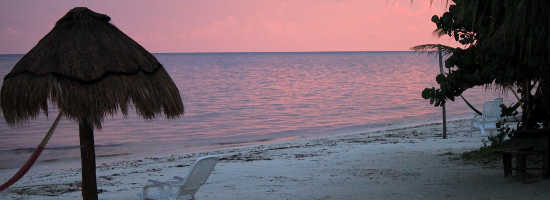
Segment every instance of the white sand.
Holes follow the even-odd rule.
[[[458,153],[479,148],[481,144],[478,130],[472,133],[469,120],[462,120],[449,123],[449,139],[440,139],[441,125],[436,124],[386,131],[316,139],[309,139],[220,150],[201,153],[181,154],[159,157],[151,157],[108,164],[99,164],[97,171],[99,188],[104,191],[99,195],[100,199],[135,199],[148,179],[167,180],[175,175],[184,176],[195,158],[208,154],[214,154],[223,157],[205,185],[197,192],[197,199],[278,199],[458,199],[550,199],[550,180],[539,179],[529,184],[524,184],[516,177],[504,177],[500,163],[483,164],[461,160]],[[46,166],[40,166],[38,170],[33,168],[22,180],[0,195],[0,199],[80,199],[79,182],[81,177],[78,169],[50,169]],[[0,180],[6,180],[16,170],[0,170]]]

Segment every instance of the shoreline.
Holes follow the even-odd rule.
[[[321,138],[307,138],[283,142],[236,147],[199,152],[174,154],[163,156],[148,156],[131,160],[121,160],[111,163],[98,163],[97,176],[100,199],[137,199],[137,195],[149,179],[164,181],[169,180],[173,176],[184,176],[192,163],[197,157],[207,155],[216,155],[220,157],[219,163],[207,182],[197,193],[197,199],[381,199],[516,199],[520,198],[537,199],[547,199],[550,195],[550,180],[542,180],[526,185],[513,178],[504,178],[499,164],[489,166],[464,161],[459,157],[460,153],[482,147],[478,131],[472,132],[469,120],[456,120],[448,123],[449,139],[444,140],[440,138],[441,124],[432,124],[398,129]],[[79,199],[81,194],[79,190],[80,176],[80,168],[62,169],[47,169],[47,167],[38,167],[33,169],[21,180],[1,195],[0,199]],[[11,175],[13,170],[0,170],[2,180]]]
[[[330,131],[325,131],[321,134],[297,135],[282,137],[266,138],[254,140],[246,140],[224,141],[201,146],[181,147],[177,144],[168,143],[164,144],[135,143],[125,144],[113,144],[96,146],[96,155],[97,163],[104,162],[112,162],[118,159],[138,159],[143,157],[154,156],[159,157],[168,156],[171,154],[194,153],[212,151],[223,149],[255,146],[259,145],[274,144],[282,142],[288,142],[296,140],[303,140],[327,138],[358,134],[370,134],[383,131],[389,131],[408,128],[441,124],[438,120],[423,119],[414,121],[409,123],[404,122],[371,127],[361,128],[346,127],[337,129]],[[80,168],[79,146],[53,147],[47,147],[47,145],[45,150],[37,161],[33,167],[44,165],[55,165],[55,168]],[[5,158],[18,158],[23,157],[24,159],[13,162],[0,167],[0,171],[17,169],[22,166],[28,157],[34,150],[34,148],[20,148],[18,149],[1,151]],[[455,121],[470,120],[466,117],[458,117],[447,120],[447,124]],[[136,153],[142,146],[148,146],[149,150]],[[72,156],[59,158],[59,154],[71,155]],[[69,164],[66,166],[62,165]]]
[[[96,145],[96,155],[97,163],[109,163],[121,159],[138,159],[143,157],[154,156],[159,157],[168,156],[172,154],[193,153],[211,151],[222,149],[244,147],[293,141],[294,140],[303,140],[323,138],[357,134],[362,133],[372,133],[376,132],[410,127],[423,126],[441,123],[434,120],[418,120],[411,123],[400,123],[363,128],[353,128],[347,127],[329,131],[325,131],[321,134],[315,135],[312,134],[308,135],[301,134],[288,136],[284,137],[262,138],[255,140],[246,140],[224,141],[201,146],[183,147],[174,143],[157,144],[143,143],[115,144],[101,145]],[[45,165],[50,168],[80,168],[80,150],[79,146],[47,147],[33,167]],[[0,151],[4,160],[11,160],[11,162],[0,166],[0,170],[8,170],[19,169],[25,162],[27,158],[31,155],[35,148],[19,148],[17,149]],[[462,118],[450,119],[449,122],[460,120],[465,120]],[[148,146],[147,151],[141,150],[142,146]],[[60,158],[59,155],[66,155]]]

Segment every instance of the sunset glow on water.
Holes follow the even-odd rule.
[[[144,120],[137,117],[132,110],[127,117],[117,115],[109,118],[104,122],[102,130],[96,130],[95,139],[99,159],[103,156],[185,152],[193,149],[214,148],[263,142],[349,133],[405,124],[419,124],[440,121],[441,110],[430,105],[428,101],[421,98],[420,94],[423,88],[436,86],[434,78],[438,71],[436,56],[405,52],[342,52],[338,53],[224,53],[202,54],[156,54],[180,90],[185,107],[185,115],[181,118],[173,120],[158,119]],[[53,121],[57,111],[52,107],[48,119],[43,115],[21,127],[9,127],[4,119],[0,117],[0,159],[4,160],[25,158],[39,142]],[[76,122],[63,119],[48,146],[49,150],[44,153],[42,160],[79,159],[78,127]],[[473,112],[460,100],[448,104],[448,118],[467,118],[473,116]],[[480,89],[474,89],[464,95],[480,109],[482,102],[497,96],[494,92],[485,93]],[[0,56],[0,76],[4,76],[22,56]]]

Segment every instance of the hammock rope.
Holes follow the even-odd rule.
[[[471,104],[461,95],[460,96],[463,100],[468,106],[470,108],[479,115],[483,115],[481,114],[483,113],[478,110]]]
[[[0,186],[0,192],[2,192],[3,191],[23,177],[33,165],[41,153],[44,149],[56,128],[59,121],[61,117],[61,111],[56,118],[54,122],[45,136],[41,142],[33,153],[29,158],[25,164],[7,181]]]

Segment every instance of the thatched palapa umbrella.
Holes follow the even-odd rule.
[[[6,121],[12,125],[34,118],[42,111],[47,114],[48,102],[55,104],[62,115],[79,123],[79,132],[82,164],[83,192],[84,199],[97,199],[97,189],[95,177],[95,159],[93,129],[100,128],[104,118],[119,111],[126,115],[129,105],[134,105],[138,114],[147,120],[163,113],[168,118],[174,118],[183,114],[184,109],[178,89],[166,71],[153,55],[110,23],[110,17],[95,12],[83,7],[78,7],[71,10],[57,22],[54,28],[14,66],[11,72],[6,75],[0,94],[1,107]]]

